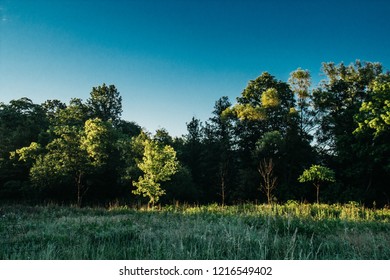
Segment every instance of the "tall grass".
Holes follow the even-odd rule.
[[[0,206],[0,259],[390,259],[390,210],[386,209],[372,210],[353,203],[345,205],[313,205],[290,202],[283,205],[258,205],[248,204],[221,207],[217,205],[201,206],[175,205],[154,209],[113,206],[107,209],[99,208],[86,208],[62,207],[54,205],[42,206]]]

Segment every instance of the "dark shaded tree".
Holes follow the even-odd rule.
[[[356,119],[364,102],[369,102],[372,83],[376,80],[380,79],[389,74],[383,74],[382,64],[358,61],[347,66],[343,64],[323,63],[323,71],[327,78],[313,93],[314,104],[319,113],[317,120],[319,127],[316,133],[316,140],[323,159],[336,173],[346,200],[366,201],[379,200],[383,202],[384,193],[377,193],[378,188],[384,190],[380,187],[387,176],[381,172],[381,166],[376,163],[372,150],[373,138],[368,135],[361,134],[358,136],[353,133],[358,126]]]
[[[199,194],[199,199],[202,201],[206,201],[205,198],[204,172],[203,165],[204,161],[203,156],[203,151],[204,147],[203,142],[204,132],[204,128],[200,120],[193,117],[189,123],[187,123],[187,134],[183,136],[183,142],[180,146],[178,150],[178,158],[182,163],[184,167],[188,168],[191,175],[192,180]]]
[[[223,205],[228,202],[231,202],[234,197],[235,177],[235,172],[237,171],[236,156],[236,139],[235,139],[233,123],[232,119],[222,113],[231,106],[231,104],[228,97],[224,96],[216,101],[212,115],[205,127],[204,148],[204,167],[207,180],[210,185],[210,193],[217,193],[217,197],[213,196]]]
[[[0,197],[16,199],[22,197],[33,197],[28,190],[28,177],[30,164],[10,159],[10,153],[21,147],[29,146],[31,142],[41,142],[42,138],[42,133],[48,129],[49,122],[46,117],[44,109],[39,105],[33,103],[28,97],[15,100],[11,100],[8,104],[0,103]]]

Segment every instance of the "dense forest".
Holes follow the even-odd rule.
[[[171,137],[164,128],[150,134],[137,124],[121,119],[122,101],[118,88],[105,84],[93,88],[86,102],[75,97],[67,104],[59,100],[48,100],[40,105],[27,98],[23,98],[0,104],[0,200],[69,203],[79,205],[104,204],[116,201],[123,203],[173,203],[177,201],[201,204],[218,203],[223,205],[244,202],[279,203],[291,200],[329,203],[355,201],[371,207],[390,205],[390,73],[385,71],[380,63],[355,61],[352,65],[323,63],[322,68],[324,79],[316,86],[312,85],[310,72],[299,68],[291,73],[288,81],[280,81],[266,71],[250,82],[233,104],[225,95],[216,101],[211,117],[205,122],[195,118],[187,121],[187,133],[181,137]]]

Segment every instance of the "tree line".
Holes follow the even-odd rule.
[[[180,137],[172,137],[164,128],[152,133],[143,130],[138,124],[121,119],[122,99],[115,85],[94,86],[87,101],[74,98],[67,104],[59,100],[48,100],[41,104],[35,104],[27,97],[0,104],[0,199],[13,200],[55,201],[64,203],[99,204],[117,200],[129,203],[171,203],[175,201],[204,204],[211,203],[230,204],[244,202],[283,202],[291,200],[332,203],[354,201],[375,206],[389,204],[390,152],[390,73],[384,71],[380,63],[357,61],[349,65],[323,62],[322,70],[325,79],[313,87],[309,71],[300,68],[292,72],[288,81],[280,81],[266,71],[250,82],[233,104],[226,95],[216,101],[210,118],[206,122],[193,118],[187,122],[187,133]]]

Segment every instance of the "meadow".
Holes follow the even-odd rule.
[[[344,205],[308,204],[291,202],[281,205],[262,205],[246,204],[231,206],[210,205],[206,206],[173,205],[162,207],[149,208],[121,206],[112,206],[105,208],[82,208],[54,205],[37,206],[15,205],[0,205],[0,259],[94,259],[200,259],[204,260],[225,259],[272,259],[281,260],[302,259],[306,260],[317,259],[337,260],[342,259],[390,259],[390,210],[386,208],[382,209],[369,209],[352,202]]]

